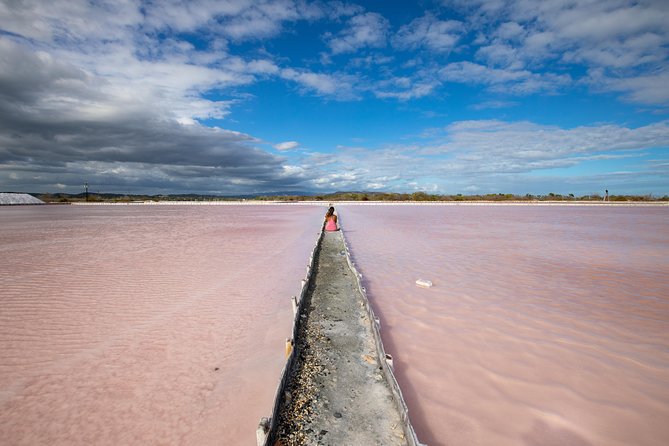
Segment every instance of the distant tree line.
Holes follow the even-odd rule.
[[[601,201],[605,198],[598,194],[578,196],[571,194],[566,195],[551,193],[544,195],[536,195],[530,194],[520,195],[499,193],[495,194],[482,194],[468,195],[458,194],[452,195],[430,194],[424,192],[404,193],[374,192],[336,192],[331,194],[313,195],[269,195],[255,197],[259,200],[298,201],[411,201],[421,202],[438,201],[444,202],[463,201],[592,201]],[[609,201],[669,201],[669,196],[657,197],[649,195],[609,195]]]
[[[30,194],[48,203],[96,202],[125,203],[134,202],[157,201],[237,201],[242,197],[232,197],[212,195],[190,194],[167,194],[149,195],[137,194],[89,193],[88,200],[84,193],[77,194],[57,193],[46,193],[42,194]]]
[[[342,201],[392,201],[437,202],[478,201],[492,201],[496,202],[511,201],[603,201],[604,197],[596,193],[588,195],[578,196],[571,194],[564,195],[555,193],[549,193],[545,195],[537,195],[529,194],[521,195],[500,193],[496,194],[453,195],[429,194],[425,192],[403,193],[377,192],[354,192],[346,191],[315,195],[253,195],[229,196],[190,194],[165,194],[155,195],[98,193],[88,195],[88,202],[117,202],[122,203],[152,201],[236,201],[242,199],[246,200],[295,202],[300,201],[323,201],[327,202]],[[82,202],[86,201],[86,194],[46,193],[32,195],[48,203],[63,203]],[[614,202],[633,202],[669,201],[669,196],[656,197],[648,195],[609,195],[608,200]]]

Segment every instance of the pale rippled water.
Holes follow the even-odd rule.
[[[669,208],[618,207],[428,206],[367,206],[345,205],[339,207],[342,224],[373,304],[381,319],[385,348],[395,355],[395,369],[420,440],[433,445],[594,445],[669,445]],[[420,289],[414,283],[419,277],[434,281],[433,289]]]
[[[325,208],[308,206],[44,206],[36,207],[0,208],[0,445],[172,445],[255,444],[255,429],[260,417],[270,415],[273,398],[284,361],[284,338],[290,335],[292,314],[289,296],[298,293]]]

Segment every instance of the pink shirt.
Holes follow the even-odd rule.
[[[328,218],[326,222],[325,229],[327,231],[336,231],[337,229],[337,225],[333,218]]]

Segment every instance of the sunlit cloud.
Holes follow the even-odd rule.
[[[285,142],[279,143],[274,145],[273,147],[278,150],[281,151],[290,150],[295,149],[299,147],[299,143],[295,141],[287,141]]]

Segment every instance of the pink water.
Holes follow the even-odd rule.
[[[395,357],[395,369],[420,440],[432,445],[658,445],[669,445],[669,208],[469,206],[342,206],[338,208],[345,233],[373,304],[381,319],[384,345]],[[419,277],[433,281],[433,288],[423,290],[414,284]]]
[[[255,444],[255,429],[261,416],[268,416],[284,360],[284,338],[290,335],[292,314],[290,296],[298,293],[325,209],[312,206],[49,206],[37,207],[0,208],[0,444],[15,445],[214,445]]]

